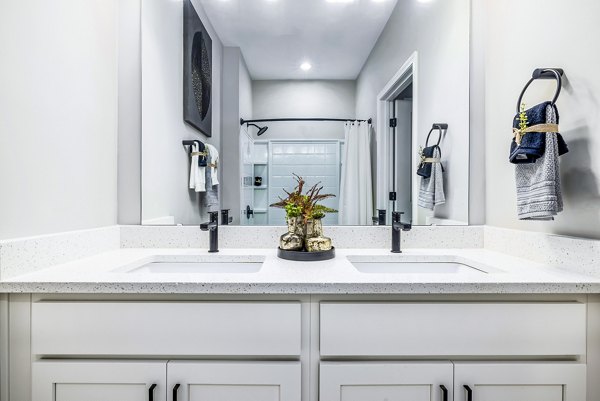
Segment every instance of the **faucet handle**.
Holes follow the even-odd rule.
[[[392,214],[392,221],[395,222],[399,223],[401,220],[401,215],[405,214],[403,213],[405,212],[393,211]]]

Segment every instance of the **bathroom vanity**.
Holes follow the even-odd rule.
[[[531,401],[566,400],[585,400],[586,377],[587,297],[556,297],[368,297],[180,297],[176,296],[144,297],[121,296],[100,300],[96,297],[35,295],[31,299],[32,400],[65,401],[86,399],[169,400],[324,400],[469,400],[469,392],[474,391],[478,400],[513,399],[517,397]]]
[[[149,400],[308,401],[401,400],[420,401],[524,399],[531,401],[586,401],[596,389],[594,375],[600,362],[600,296],[600,279],[545,266],[540,263],[483,248],[407,249],[402,255],[391,255],[388,249],[340,249],[335,260],[312,263],[283,261],[270,249],[224,249],[216,256],[205,249],[140,247],[117,249],[2,280],[2,291],[12,292],[3,304],[10,329],[8,333],[11,399],[31,399],[37,401],[65,401],[104,399]],[[445,245],[452,246],[470,237],[466,235]],[[473,232],[477,227],[445,229]],[[130,240],[122,228],[121,244]],[[226,233],[225,244],[233,241]]]

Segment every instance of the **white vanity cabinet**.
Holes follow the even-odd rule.
[[[420,362],[402,363],[380,362],[322,362],[320,368],[320,401],[358,401],[373,400],[416,401],[448,401],[453,399],[453,365],[449,362]]]
[[[130,362],[114,361],[42,361],[33,363],[33,377],[32,400],[37,401],[103,401],[112,400],[141,401],[197,401],[216,400],[239,401],[300,401],[301,387],[301,373],[300,362],[193,362],[189,361],[151,362],[134,361]]]
[[[321,362],[320,401],[391,400],[445,401],[446,392],[440,391],[442,385],[453,390],[447,399],[457,401],[586,401],[586,365],[577,359],[586,355],[586,304],[576,302],[323,302],[320,306],[320,353],[325,362]],[[364,362],[383,359],[411,359],[446,360],[449,362],[429,362],[420,364]],[[518,362],[524,358],[538,362]],[[491,361],[487,362],[463,362],[468,360]],[[342,359],[343,363],[329,362]]]
[[[524,401],[586,401],[586,368],[585,364],[544,362],[536,363],[491,363],[457,362],[455,366],[455,401],[494,401],[501,400]]]
[[[113,400],[142,401],[166,401],[166,362],[146,362],[84,361],[41,361],[33,363],[32,372],[32,401],[100,401]]]
[[[300,401],[302,379],[300,357],[302,350],[302,314],[300,302],[153,301],[55,301],[32,302],[31,311],[31,350],[34,358],[41,360],[33,363],[31,378],[33,401],[101,401],[112,400],[141,401],[221,400],[234,401]],[[148,358],[162,358],[164,362],[140,362]],[[149,391],[152,384],[156,384],[152,399]],[[68,359],[85,359],[87,362],[73,362]],[[204,361],[184,361],[196,358]]]
[[[142,401],[352,401],[597,401],[586,394],[588,363],[592,372],[596,362],[589,350],[589,304],[574,296],[534,301],[488,300],[472,297],[462,302],[458,296],[447,299],[389,300],[369,298],[268,298],[228,301],[186,297],[155,297],[143,301],[137,297],[103,300],[97,298],[48,296],[31,302],[29,327],[24,323],[22,337],[32,336],[20,366],[31,366],[31,373],[10,383],[24,394],[31,390],[31,401],[100,401],[113,400]]]
[[[244,401],[301,401],[301,371],[300,362],[207,362],[176,361],[168,363],[168,392],[167,401],[205,401],[209,400]]]

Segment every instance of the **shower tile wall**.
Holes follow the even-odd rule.
[[[295,187],[296,183],[292,174],[297,174],[305,179],[307,188],[319,182],[324,187],[321,193],[330,193],[336,195],[336,198],[328,199],[323,202],[326,206],[338,209],[340,174],[340,141],[317,141],[311,140],[310,142],[296,141],[271,141],[271,147],[269,177],[269,203],[276,202],[285,195],[284,189],[289,190]],[[282,209],[269,208],[269,225],[281,225],[285,220],[285,213]],[[337,213],[331,213],[322,221],[326,224],[337,224]]]

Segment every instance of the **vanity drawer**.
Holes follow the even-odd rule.
[[[32,352],[39,355],[82,355],[223,356],[299,356],[301,346],[301,306],[298,302],[66,302],[37,302],[32,304]]]
[[[586,353],[586,305],[581,303],[360,303],[327,303],[320,304],[320,353],[324,356],[430,356],[551,356],[582,355]]]

